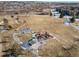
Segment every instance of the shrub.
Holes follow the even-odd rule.
[[[75,22],[75,18],[73,16],[70,20],[71,23],[74,23]]]
[[[63,10],[60,14],[60,18],[63,18],[64,14]]]

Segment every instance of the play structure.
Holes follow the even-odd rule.
[[[55,38],[47,32],[35,32],[28,28],[24,28],[19,30],[14,33],[13,34],[13,38],[15,42],[19,45],[20,45],[20,46],[23,50],[27,50],[27,49],[33,53],[33,56],[39,56],[38,49],[39,49],[41,45],[46,44],[46,42],[45,41],[50,38]],[[29,34],[27,33],[31,33],[32,36],[31,39],[30,39],[27,41],[22,42],[18,36],[20,34]]]

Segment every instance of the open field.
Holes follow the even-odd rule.
[[[56,37],[56,39],[48,39],[46,44],[42,45],[39,50],[39,55],[42,56],[52,56],[50,57],[55,56],[79,56],[79,45],[78,47],[79,43],[79,31],[74,28],[70,26],[68,26],[64,24],[63,23],[63,19],[55,18],[53,16],[45,15],[32,15],[28,16],[19,16],[20,19],[25,21],[25,23],[23,23],[16,25],[17,24],[13,21],[16,19],[12,20],[14,18],[10,18],[10,16],[7,16],[7,19],[10,20],[9,23],[11,26],[14,26],[12,29],[7,32],[1,33],[0,33],[2,38],[1,40],[3,41],[8,40],[7,43],[2,43],[3,49],[1,50],[5,50],[12,47],[12,48],[16,48],[18,50],[20,48],[19,45],[18,46],[14,40],[13,40],[12,36],[16,29],[24,28],[25,27],[30,28],[34,31],[36,32],[40,32],[47,31],[47,32],[52,34],[52,35]],[[16,52],[20,54],[20,55],[29,56],[33,56],[33,55],[30,51],[26,50],[25,51],[23,50],[18,51],[20,52]],[[26,34],[24,36],[23,34],[21,38],[21,35],[20,38],[24,41],[29,40],[25,38],[30,38],[30,36]]]

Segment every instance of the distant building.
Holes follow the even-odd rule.
[[[70,25],[70,21],[64,21],[65,26],[66,25]]]
[[[51,10],[52,16],[56,16],[54,17],[59,18],[60,17],[60,13],[57,11],[55,10],[57,9],[53,9]]]
[[[0,32],[5,32],[8,31],[4,29],[4,25],[0,25]]]
[[[66,15],[65,14],[63,18],[69,19],[73,17],[72,16]]]
[[[75,21],[79,21],[79,18],[76,18]]]

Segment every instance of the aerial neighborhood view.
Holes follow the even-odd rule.
[[[79,57],[79,3],[75,2],[74,3],[64,2],[53,2],[31,1],[0,1],[0,57]]]

